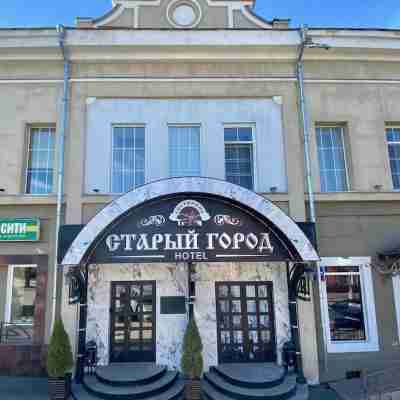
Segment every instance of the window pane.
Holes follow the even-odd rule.
[[[331,192],[344,191],[348,190],[347,176],[346,169],[342,127],[318,127],[316,130],[320,170],[321,192]]]
[[[36,293],[36,276],[37,269],[34,267],[13,267],[12,293],[11,306],[11,313],[10,322],[15,323],[27,323],[32,324],[34,320],[34,313]]]
[[[328,275],[326,278],[326,283],[328,306],[329,321],[331,337],[331,341],[358,341],[366,339],[366,333],[363,312],[363,302],[360,275],[349,275]]]
[[[111,179],[112,183],[111,191],[114,193],[124,193],[137,187],[144,184],[145,168],[145,129],[142,127],[126,127],[113,127],[112,156],[112,170]]]
[[[168,128],[169,132],[169,155],[170,175],[171,177],[182,176],[200,176],[200,127],[196,126],[171,126]]]
[[[253,188],[253,165],[252,144],[225,144],[225,160],[226,180],[232,183],[237,184],[252,190]]]
[[[26,175],[26,193],[31,194],[46,194],[51,193],[53,189],[54,161],[54,142],[55,128],[48,127],[46,128],[31,128],[29,135],[28,161]]]
[[[400,128],[389,128],[386,130],[387,132],[388,148],[390,164],[391,168],[393,184],[394,189],[400,189]]]

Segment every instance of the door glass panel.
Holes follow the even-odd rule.
[[[114,341],[118,343],[124,342],[125,338],[125,334],[124,331],[115,331],[114,334]]]
[[[115,312],[122,312],[123,310],[123,302],[119,300],[115,300]]]
[[[150,330],[145,330],[141,333],[143,333],[143,339],[148,340],[152,339],[152,331]]]
[[[255,313],[257,312],[256,301],[254,300],[248,300],[247,303],[247,312],[250,313]]]
[[[258,332],[256,331],[249,331],[249,339],[250,343],[258,343]]]
[[[143,314],[143,328],[151,328],[152,326],[152,314]]]
[[[116,297],[123,297],[126,293],[126,288],[127,290],[126,286],[118,285],[117,285],[115,289]]]
[[[268,301],[266,300],[260,300],[259,303],[260,313],[268,313]]]
[[[224,300],[225,301],[219,301],[221,313],[222,312],[226,313],[229,312],[229,302]]]
[[[231,296],[234,297],[240,297],[241,293],[240,292],[240,286],[238,286],[234,285],[236,286],[231,286]]]
[[[230,332],[228,331],[221,331],[221,342],[224,344],[230,344]]]
[[[241,315],[235,315],[233,316],[232,317],[232,327],[235,329],[240,329],[241,327]]]
[[[240,313],[241,311],[241,301],[239,300],[235,300],[231,302],[232,306],[232,312],[236,313]]]
[[[268,315],[260,315],[260,327],[263,328],[268,328],[270,327]]]
[[[258,288],[258,297],[263,298],[269,297],[268,296],[268,290],[266,285],[259,285]]]
[[[271,336],[270,331],[264,330],[259,332],[261,333],[260,334],[261,342],[265,343],[269,343],[271,339]]]
[[[229,329],[230,327],[230,321],[229,314],[227,315],[222,315],[220,319],[220,321],[221,329]]]
[[[248,316],[248,325],[249,329],[256,329],[258,325],[257,320],[257,315],[250,315],[252,316]]]
[[[220,287],[219,285],[218,292],[218,296],[221,297],[228,297],[229,291],[229,289],[227,285],[221,285]]]
[[[143,294],[144,298],[146,296],[152,296],[152,286],[150,285],[147,285],[143,286]]]
[[[233,343],[236,344],[242,344],[243,342],[243,332],[241,331],[233,331]]]
[[[130,340],[139,340],[140,338],[140,331],[138,330],[133,330],[131,331],[130,332]]]
[[[139,297],[140,295],[140,286],[132,285],[131,288],[131,297]]]
[[[130,327],[133,328],[138,328],[140,327],[140,323],[139,316],[137,315],[132,315],[128,318],[130,319]]]
[[[246,296],[249,297],[256,297],[256,287],[254,285],[248,286],[250,285],[246,286]]]
[[[150,300],[144,300],[142,304],[143,306],[143,312],[152,312],[152,301]]]
[[[125,324],[125,319],[123,315],[117,315],[115,318],[114,329],[123,328],[124,328]]]
[[[141,312],[140,311],[140,304],[138,300],[130,300],[130,312],[135,313]]]

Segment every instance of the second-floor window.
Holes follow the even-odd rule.
[[[54,174],[54,163],[55,141],[55,128],[51,126],[45,127],[30,127],[28,134],[28,156],[26,174],[26,184],[25,193],[30,194],[47,194],[53,192]]]
[[[145,128],[142,126],[113,126],[112,139],[112,161],[111,188],[113,193],[124,193],[137,187],[144,184],[145,180]]]
[[[387,139],[390,164],[394,189],[399,190],[400,188],[400,127],[386,127],[386,133]]]
[[[254,190],[254,175],[253,146],[253,128],[250,126],[226,126],[224,129],[225,153],[225,168],[226,180],[230,182],[244,187],[251,190]]]
[[[168,125],[169,145],[169,171],[171,177],[192,176],[200,176],[201,172],[200,163],[200,125]]]
[[[347,170],[344,145],[344,127],[339,125],[335,126],[317,126],[316,129],[317,144],[318,150],[320,175],[321,189],[322,192],[340,192],[348,190],[348,185]]]

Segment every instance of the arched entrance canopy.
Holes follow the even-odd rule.
[[[79,265],[90,262],[113,262],[114,258],[120,262],[132,262],[146,258],[158,257],[158,262],[174,253],[181,257],[175,250],[199,250],[191,253],[192,259],[175,258],[175,261],[214,261],[256,259],[260,261],[287,261],[306,262],[319,260],[319,256],[308,239],[298,225],[279,208],[270,201],[249,190],[222,180],[198,177],[184,177],[167,179],[153,182],[126,193],[105,207],[88,223],[75,239],[63,259],[62,265]],[[161,248],[165,252],[161,255],[157,253]]]

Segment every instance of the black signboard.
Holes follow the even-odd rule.
[[[160,313],[163,314],[170,314],[175,315],[182,314],[186,314],[186,297],[182,296],[166,296],[164,297],[160,297]]]
[[[264,261],[301,260],[291,244],[279,230],[264,218],[224,198],[187,194],[145,203],[123,216],[112,226],[106,230],[89,256],[89,262],[94,263],[170,262],[186,262],[250,261]]]

